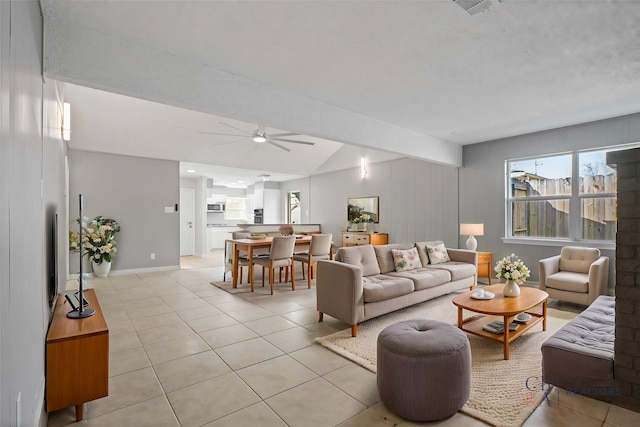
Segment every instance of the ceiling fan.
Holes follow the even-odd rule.
[[[198,133],[212,135],[235,136],[243,137],[233,141],[217,144],[215,145],[221,145],[233,143],[243,140],[250,137],[254,142],[259,144],[266,143],[270,144],[288,152],[292,150],[279,143],[280,142],[285,142],[312,146],[316,143],[311,142],[282,138],[285,137],[300,135],[295,133],[289,133],[267,134],[264,126],[259,126],[258,129],[251,134],[242,129],[236,127],[223,122],[217,122],[223,125],[233,129],[241,133],[242,134],[231,134],[208,132],[200,132]]]

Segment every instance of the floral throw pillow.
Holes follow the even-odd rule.
[[[429,258],[431,264],[437,264],[451,261],[445,246],[443,242],[439,242],[439,243],[433,246],[427,244],[427,250]]]
[[[395,270],[399,272],[403,271],[407,271],[423,267],[416,248],[415,247],[410,249],[404,250],[391,249],[394,262]]]

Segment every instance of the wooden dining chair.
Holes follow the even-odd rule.
[[[305,264],[307,264],[307,274],[308,288],[311,289],[311,281],[314,276],[315,278],[313,264],[319,260],[323,260],[332,259],[332,234],[313,234],[311,237],[311,241],[308,252],[304,253],[296,254],[293,257],[294,261],[301,261],[303,280],[305,277]]]
[[[289,267],[293,266],[293,256],[295,244],[295,236],[275,236],[272,241],[269,254],[269,257],[253,257],[253,263],[262,266],[262,283],[264,287],[265,268],[269,268],[269,282],[271,295],[274,295],[274,270],[277,268],[286,267],[285,278],[285,282],[288,282]],[[295,281],[292,267],[291,271],[292,290],[295,290]],[[250,279],[253,281],[253,277]]]

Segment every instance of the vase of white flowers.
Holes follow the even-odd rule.
[[[530,271],[524,264],[514,253],[505,257],[496,264],[495,269],[497,278],[504,278],[506,282],[503,288],[503,293],[505,297],[517,297],[520,293],[519,285],[526,281],[530,276]]]
[[[117,251],[117,242],[115,239],[115,234],[120,231],[120,226],[115,220],[98,216],[88,223],[82,222],[78,218],[76,222],[81,223],[83,234],[82,243],[79,242],[79,235],[74,232],[70,232],[70,250],[76,252],[81,251],[81,256],[86,256],[91,261],[94,273],[97,277],[106,277],[110,271],[111,265]]]

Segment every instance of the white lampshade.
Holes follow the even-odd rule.
[[[484,224],[460,224],[460,233],[461,235],[465,235],[482,236],[484,233]]]
[[[469,237],[466,242],[467,249],[476,251],[477,246],[477,241],[474,236],[479,236],[484,234],[484,224],[460,224],[460,235],[468,235]]]

